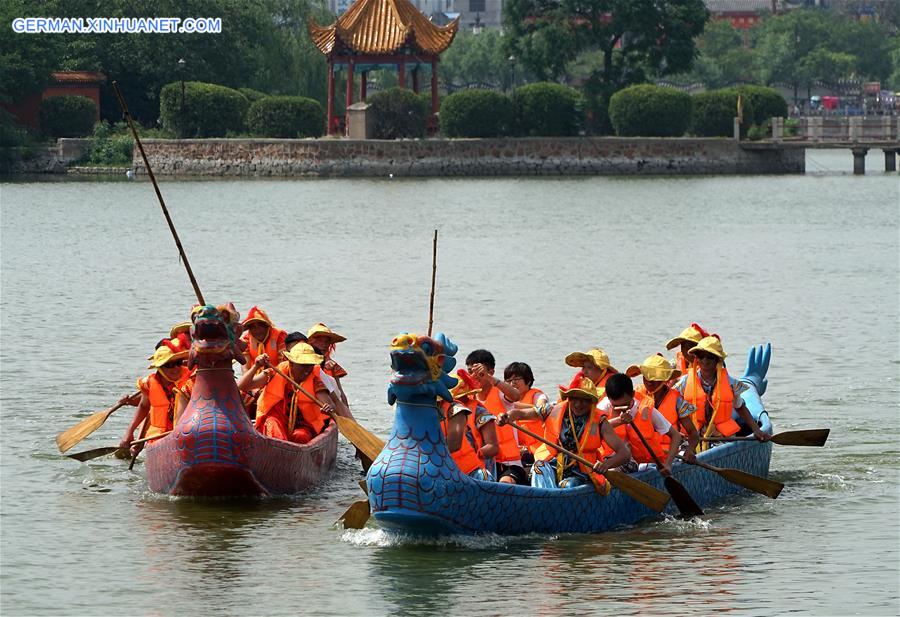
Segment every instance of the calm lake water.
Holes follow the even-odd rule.
[[[492,349],[501,366],[520,359],[533,365],[539,387],[551,392],[572,375],[561,359],[569,352],[600,344],[620,370],[663,348],[665,342],[693,320],[722,335],[732,371],[741,373],[749,345],[772,341],[773,358],[765,401],[777,430],[832,427],[826,448],[775,447],[771,475],[788,485],[777,502],[749,494],[710,508],[701,522],[656,521],[605,535],[451,538],[425,543],[388,536],[376,527],[345,533],[331,524],[361,494],[359,469],[344,441],[330,482],[298,498],[212,504],[149,494],[140,463],[132,473],[116,458],[80,464],[57,454],[55,434],[119,399],[145,371],[145,358],[172,324],[185,319],[194,298],[149,182],[7,182],[0,185],[2,266],[0,359],[2,454],[0,612],[5,615],[233,615],[237,614],[412,615],[712,614],[896,614],[900,609],[900,403],[900,192],[897,175],[884,175],[880,150],[869,161],[869,176],[853,177],[848,153],[813,152],[805,176],[755,177],[404,180],[182,181],[162,178],[162,190],[204,295],[210,302],[233,301],[242,313],[257,302],[288,331],[323,321],[348,337],[336,356],[351,373],[344,384],[358,421],[385,437],[394,417],[384,398],[389,375],[388,343],[397,332],[426,330],[432,229],[440,230],[435,326],[456,338],[463,356],[477,346]],[[76,450],[117,444],[131,413],[123,409]]]

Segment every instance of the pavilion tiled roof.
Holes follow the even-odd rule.
[[[443,27],[435,25],[408,0],[357,0],[329,27],[318,26],[311,18],[307,26],[313,42],[326,56],[342,48],[358,53],[373,54],[386,54],[394,52],[407,45],[423,53],[440,54],[448,48],[456,34],[459,23],[458,18]]]
[[[52,79],[58,83],[102,83],[106,81],[106,77],[103,73],[84,71],[60,71],[51,73]]]
[[[749,13],[772,12],[772,0],[705,0],[706,6],[711,13],[716,14],[739,13]],[[778,6],[782,3],[778,1]]]

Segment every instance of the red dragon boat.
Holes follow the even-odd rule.
[[[238,315],[232,304],[217,307],[206,305],[195,310],[192,317],[192,346],[188,366],[198,367],[190,401],[169,435],[148,444],[146,451],[147,480],[150,490],[161,494],[197,497],[230,497],[287,495],[297,493],[320,483],[335,465],[338,431],[333,421],[309,443],[298,444],[265,436],[256,431],[245,410],[235,380],[232,367],[233,360],[243,361]]]

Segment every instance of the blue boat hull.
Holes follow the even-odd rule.
[[[371,466],[367,478],[370,505],[374,518],[384,528],[417,535],[469,534],[586,533],[602,532],[659,516],[656,512],[637,502],[621,491],[613,489],[607,496],[599,496],[590,485],[562,491],[479,481],[462,474],[447,450],[437,419],[437,413],[421,403],[407,404],[398,400],[394,428],[386,446]],[[768,475],[772,445],[752,440],[719,445],[699,455],[699,459],[711,465],[737,469],[763,477]],[[717,474],[696,466],[676,463],[672,472],[702,508],[728,496],[745,490],[726,481]],[[766,386],[764,369],[761,374],[745,374],[744,380],[752,386],[743,396],[751,412],[762,424],[762,430],[771,434],[772,427],[759,396]],[[662,478],[653,467],[634,474],[636,478],[665,491]],[[769,346],[751,351],[751,365],[756,352],[768,366]],[[666,512],[677,515],[676,507],[670,502]]]

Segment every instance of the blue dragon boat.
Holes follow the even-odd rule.
[[[447,387],[455,381],[447,374],[454,368],[457,348],[443,333],[434,338],[405,334],[394,338],[391,351],[393,375],[388,391],[388,404],[396,404],[394,425],[387,444],[368,471],[367,480],[370,510],[381,527],[413,535],[565,533],[590,533],[607,531],[661,515],[614,488],[607,496],[599,496],[590,485],[564,491],[479,481],[462,474],[450,455],[440,427],[436,398],[452,399]],[[772,447],[771,442],[743,441],[718,445],[700,454],[697,459],[715,466],[732,468],[763,477],[768,476]],[[744,489],[699,466],[676,463],[672,472],[700,506],[706,506]],[[763,431],[772,434],[772,425],[760,398],[767,386],[766,375],[771,355],[770,344],[749,349],[747,366],[741,380],[751,386],[742,396]],[[652,467],[632,476],[664,491],[662,476]],[[666,513],[678,514],[670,500]]]

